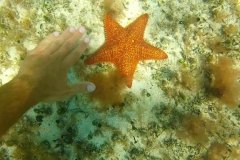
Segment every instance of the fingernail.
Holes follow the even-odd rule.
[[[86,31],[85,27],[81,26],[79,29],[80,34],[81,33],[84,33]]]
[[[90,41],[90,39],[91,38],[88,37],[84,38],[84,42],[87,43],[91,42]]]
[[[87,91],[89,92],[93,92],[96,88],[95,84],[91,83],[87,84]]]
[[[58,32],[53,32],[53,34],[56,38],[57,37],[61,34]]]
[[[75,28],[74,27],[70,27],[69,30],[70,32],[74,32],[75,30]]]

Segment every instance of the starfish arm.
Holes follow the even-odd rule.
[[[111,58],[111,53],[113,52],[105,51],[99,51],[95,53],[93,53],[95,54],[85,60],[84,63],[88,65],[93,64],[105,62],[111,62],[109,61],[113,58]],[[109,54],[104,54],[104,53],[108,53]]]
[[[104,22],[106,34],[106,42],[91,57],[85,60],[85,64],[92,64],[106,62],[113,63],[117,68],[119,72],[125,80],[127,86],[131,89],[133,77],[138,63],[138,61],[155,59],[158,60],[167,58],[167,54],[162,50],[153,46],[152,46],[144,41],[144,31],[148,20],[148,16],[149,15],[145,14],[141,16],[127,27],[125,28],[121,27],[118,23],[113,20],[110,14],[105,15],[105,22]]]
[[[114,36],[114,35],[124,32],[124,28],[121,26],[113,19],[111,14],[109,13],[108,12],[105,16],[104,22],[105,34],[105,38],[107,43],[111,42],[110,43],[112,42],[110,41],[116,41],[116,36]]]
[[[166,53],[162,50],[151,45],[145,42],[143,43],[142,43],[139,50],[140,50],[138,55],[138,59],[142,60],[146,60],[157,59],[157,60],[166,59],[168,57]]]
[[[131,88],[132,84],[132,80],[133,80],[134,73],[136,69],[138,61],[136,60],[132,60],[134,61],[124,61],[120,63],[116,63],[117,68],[120,74],[124,77],[125,81],[126,84],[128,88]]]
[[[104,62],[108,62],[112,63],[116,62],[116,63],[120,60],[117,53],[122,52],[118,47],[119,46],[108,47],[110,46],[104,45],[96,51],[92,56],[85,60],[85,64],[89,64],[87,65],[98,63]]]
[[[130,35],[131,35],[131,39],[136,40],[134,41],[142,40],[144,36],[145,27],[146,27],[148,20],[148,14],[144,14],[139,17],[132,23],[128,26],[127,27],[128,30]]]

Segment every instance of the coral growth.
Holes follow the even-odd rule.
[[[234,147],[234,148],[227,145],[227,144],[215,142],[211,144],[206,154],[205,158],[208,160],[223,160],[227,158],[228,156],[228,159],[235,160],[239,160],[240,158],[240,151],[239,149]]]
[[[180,82],[183,87],[189,90],[194,91],[198,91],[200,88],[201,87],[199,83],[199,79],[196,75],[196,73],[190,71],[185,69],[186,70],[182,69],[184,70],[181,70],[180,75]]]
[[[215,143],[211,144],[211,145],[207,153],[207,159],[210,160],[221,160],[225,159],[228,153],[228,152],[227,148],[225,144],[218,143]]]
[[[105,11],[109,13],[109,12],[113,15],[111,16],[116,16],[121,14],[123,11],[124,7],[121,0],[111,1],[113,0],[104,0],[103,4],[104,6]]]
[[[187,15],[184,20],[184,24],[187,28],[192,24],[196,24],[199,20],[200,22],[200,18],[196,15]]]
[[[54,151],[53,150],[51,145],[49,141],[48,140],[44,140],[40,142],[36,140],[36,136],[38,137],[39,135],[34,133],[36,133],[36,129],[38,129],[38,123],[35,123],[35,121],[26,115],[24,118],[20,119],[19,123],[10,130],[10,134],[5,136],[4,141],[7,147],[12,147],[11,154],[12,159],[17,160],[31,160],[35,159],[38,160],[42,159],[47,160],[60,159],[60,158],[59,154]],[[62,160],[65,160],[64,156],[60,156]],[[1,159],[2,155],[1,154],[0,156],[0,160]],[[1,151],[0,149],[0,155]],[[18,127],[21,126],[20,128]]]
[[[234,24],[230,24],[226,26],[224,26],[223,30],[225,35],[229,36],[232,35],[236,34],[238,31],[238,26]]]
[[[232,150],[231,155],[232,160],[239,160],[240,158],[240,149],[238,148],[239,149],[236,148]]]
[[[98,73],[90,75],[88,79],[96,85],[96,90],[90,95],[91,97],[92,98],[96,100],[100,103],[102,107],[106,107],[110,105],[118,105],[122,103],[123,103],[124,99],[122,91],[126,88],[124,81],[118,73],[117,71],[112,71],[108,73]]]
[[[205,122],[201,117],[193,116],[191,115],[187,115],[183,120],[182,125],[182,129],[181,129],[177,132],[177,136],[182,139],[195,143],[205,144],[208,140],[208,136],[206,131]]]
[[[48,154],[47,149],[32,143],[32,142],[27,141],[23,142],[25,143],[19,144],[20,145],[15,147],[17,148],[15,149],[12,156],[17,160],[32,159],[41,159],[48,160],[57,159],[59,158],[57,154],[53,153],[49,153]]]
[[[215,21],[220,23],[221,22],[225,20],[229,15],[229,14],[219,9],[215,9],[215,11],[214,9],[212,15],[213,13],[213,17]]]
[[[7,151],[6,149],[2,148],[0,148],[0,159],[7,159],[8,156]]]
[[[228,51],[229,53],[230,49],[228,47],[226,42],[224,41],[223,40],[221,37],[216,37],[214,38],[213,38],[208,41],[209,47],[213,52],[219,54],[219,53],[223,54],[227,54]]]
[[[210,68],[212,72],[212,78],[211,93],[212,93],[219,98],[220,98],[221,101],[229,106],[233,107],[239,104],[240,96],[240,82],[239,84],[238,79],[240,76],[240,72],[239,70],[234,68],[233,62],[230,58],[224,57],[220,57],[217,62],[212,64]]]

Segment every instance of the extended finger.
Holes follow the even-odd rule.
[[[76,84],[71,86],[69,92],[69,93],[73,92],[71,93],[75,94],[79,92],[93,92],[96,88],[95,84],[91,82],[82,82],[78,84]]]
[[[69,39],[72,35],[75,30],[76,29],[72,27],[68,27],[61,35],[59,32],[55,32],[50,34],[38,44],[38,45],[34,50],[29,53],[32,54],[52,54],[60,48],[64,42],[65,41]]]
[[[63,62],[67,67],[70,67],[76,63],[79,59],[82,53],[85,51],[88,46],[90,41],[89,37],[85,37],[84,39],[80,41],[80,43],[77,48],[74,49],[71,53],[67,55]]]
[[[95,84],[94,84],[91,82],[81,82],[81,83],[70,86],[66,89],[65,90],[56,92],[57,93],[50,95],[52,96],[46,97],[42,100],[45,102],[48,102],[60,100],[63,100],[64,98],[72,96],[80,92],[84,93],[88,93],[93,92],[96,88]]]
[[[62,96],[62,98],[64,97],[68,97],[76,94],[80,92],[84,93],[88,93],[93,92],[96,88],[95,84],[94,84],[91,82],[81,82],[81,83],[70,86],[68,89],[60,93],[61,95],[58,96],[59,100]]]
[[[48,48],[50,54],[55,54],[55,51],[56,53],[58,49],[61,48],[62,45],[72,37],[76,29],[73,27],[69,27],[60,35],[58,35],[53,33],[52,36],[53,34],[52,38],[53,37],[53,41],[51,41],[52,39],[50,39],[50,41],[49,41],[47,42],[51,44]],[[55,40],[54,38],[55,35]]]
[[[57,55],[55,56],[59,56],[63,58],[64,58],[78,46],[78,42],[79,38],[81,38],[83,35],[85,31],[85,28],[81,27],[78,29],[74,30],[74,31],[70,38],[63,43],[61,47],[57,50],[55,54]]]

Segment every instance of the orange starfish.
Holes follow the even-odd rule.
[[[105,42],[96,52],[96,53],[85,61],[85,64],[92,64],[104,62],[109,62],[115,64],[119,72],[124,78],[126,81],[126,85],[130,88],[132,85],[132,81],[135,70],[139,61],[146,60],[154,59],[158,60],[167,58],[167,54],[162,50],[152,46],[144,41],[144,32],[148,19],[148,14],[144,14],[138,18],[133,22],[125,28],[124,28],[114,21],[110,14],[106,14],[104,23],[105,29],[106,38]]]

